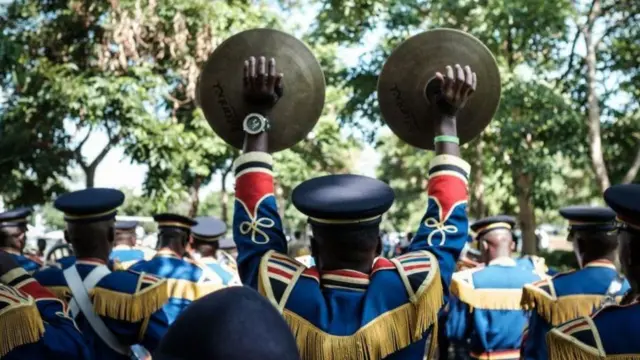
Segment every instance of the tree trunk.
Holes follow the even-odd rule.
[[[197,215],[199,206],[199,192],[201,188],[202,183],[202,179],[200,176],[196,176],[190,190],[190,208],[188,214],[189,217],[194,217]]]
[[[532,190],[533,180],[531,174],[513,172],[515,190],[518,202],[519,210],[519,224],[522,234],[522,253],[529,255],[535,255],[537,252],[537,240],[535,234],[536,225],[535,210],[532,197]]]
[[[90,134],[90,131],[85,138],[81,143],[75,150],[77,157],[76,159],[85,174],[85,184],[86,188],[94,188],[95,176],[97,168],[107,155],[115,144],[119,141],[119,137],[112,137],[104,148],[100,152],[93,161],[88,164],[84,159],[82,155],[82,148],[88,139]]]
[[[479,138],[474,148],[474,164],[471,176],[471,197],[470,212],[471,217],[477,220],[486,217],[486,204],[484,200],[484,193],[485,189],[483,181],[483,152],[485,144],[482,138]]]
[[[640,141],[639,143],[638,152],[637,150],[636,156],[632,164],[625,175],[622,181],[622,183],[626,184],[628,183],[632,183],[635,178],[640,170]]]
[[[226,171],[222,174],[221,181],[221,217],[222,221],[226,224],[229,224],[228,219],[228,208],[229,196],[226,190],[226,180],[230,171]]]
[[[82,167],[83,170],[85,174],[85,188],[94,188],[96,167],[88,166],[90,167]]]
[[[589,16],[587,23],[582,29],[586,45],[587,84],[588,126],[588,137],[592,166],[595,174],[599,189],[603,192],[610,186],[610,182],[602,150],[601,132],[599,99],[596,92],[597,78],[597,41],[593,33],[593,27],[595,20],[600,16],[601,10],[600,0],[594,0],[592,10]]]

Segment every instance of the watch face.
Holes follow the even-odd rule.
[[[248,131],[253,132],[261,131],[263,123],[260,117],[255,115],[249,115],[247,118],[245,123]]]

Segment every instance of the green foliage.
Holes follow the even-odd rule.
[[[46,204],[39,209],[46,227],[50,230],[61,230],[65,228],[64,214],[60,211],[56,209],[50,204]]]
[[[139,195],[135,193],[133,189],[125,188],[120,189],[125,195],[125,200],[122,206],[119,207],[118,211],[118,215],[133,216],[153,216],[155,213],[155,208],[152,200],[144,196]]]
[[[381,180],[387,182],[394,190],[396,197],[394,204],[388,214],[387,219],[389,230],[406,231],[414,231],[417,227],[426,208],[427,199],[426,192],[426,176],[429,163],[433,157],[433,152],[417,149],[403,142],[394,135],[381,137],[378,143],[378,149],[383,155],[377,171],[377,177]]]
[[[552,252],[542,251],[539,255],[544,258],[547,266],[561,272],[570,270],[574,270],[579,269],[579,265],[575,256],[574,252],[570,251],[557,250]]]
[[[487,153],[501,155],[493,157],[493,168],[499,167],[503,173],[512,175],[499,178],[499,186],[511,188],[515,191],[530,191],[536,207],[544,209],[555,209],[558,205],[558,196],[566,193],[564,189],[553,186],[553,179],[558,176],[563,177],[567,170],[560,165],[564,158],[580,157],[580,154],[571,154],[577,149],[583,148],[582,140],[585,136],[579,115],[571,106],[569,100],[556,92],[548,85],[534,81],[524,81],[516,77],[507,78],[504,86],[500,108],[491,127],[484,132],[487,143]],[[524,173],[533,179],[532,189],[513,189],[513,177]],[[562,202],[567,202],[566,196],[562,196]]]

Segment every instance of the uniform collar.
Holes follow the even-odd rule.
[[[160,248],[162,249],[158,250],[155,256],[160,257],[171,258],[175,258],[182,259],[182,257],[172,250],[167,248]]]
[[[0,250],[4,251],[10,254],[17,255],[22,255],[19,251],[13,248],[9,247],[2,247]]]
[[[96,258],[76,258],[76,264],[90,265],[95,266],[106,265],[106,261]]]
[[[323,271],[321,274],[321,282],[323,286],[328,288],[345,289],[360,291],[366,291],[369,284],[369,276],[370,275],[353,270],[346,269]]]
[[[499,257],[490,261],[488,265],[490,266],[494,265],[507,266],[514,266],[516,265],[516,261],[509,257],[505,256],[503,257]]]
[[[609,268],[615,270],[617,270],[614,264],[610,260],[604,259],[600,259],[589,262],[585,266],[584,264],[584,268],[591,267],[600,267]]]
[[[211,256],[206,256],[208,257],[200,257],[198,260],[206,264],[217,263],[218,261],[217,259]]]
[[[112,249],[115,250],[130,250],[134,248],[130,246],[125,244],[118,244]]]

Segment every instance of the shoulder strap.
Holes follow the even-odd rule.
[[[98,266],[91,271],[82,283],[87,292],[91,291],[97,284],[100,280],[106,276],[111,273],[107,266]],[[80,312],[79,304],[75,297],[70,300],[70,312],[74,319],[77,317]],[[65,275],[66,269],[63,273],[65,277],[70,289],[71,287],[69,281],[66,274]],[[73,267],[75,270],[75,264]],[[75,271],[77,272],[77,268]]]
[[[264,296],[282,313],[284,309],[290,294],[302,273],[306,268],[305,266],[292,259],[285,255],[270,250],[262,257],[259,270],[259,275],[258,279],[259,283],[258,290]]]
[[[75,304],[80,311],[73,313],[74,318],[81,311],[92,328],[101,339],[113,350],[123,355],[129,355],[129,348],[121,344],[119,341],[102,320],[95,312],[89,296],[88,290],[92,289],[100,280],[110,273],[109,269],[104,265],[96,267],[87,277],[83,282],[77,270],[75,265],[63,271],[64,276],[71,291],[73,296],[71,303],[72,311]]]
[[[204,273],[206,278],[204,281],[211,281],[222,282],[222,280],[220,276],[214,271],[205,263],[202,263],[200,267],[202,268]]]

